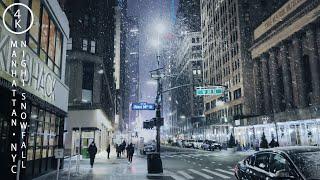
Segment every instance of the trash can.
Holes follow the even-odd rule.
[[[156,152],[149,152],[151,153],[147,153],[147,161],[148,173],[154,174],[157,173],[163,173],[163,171],[162,162],[160,157],[160,153]]]

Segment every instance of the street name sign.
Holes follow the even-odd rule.
[[[155,110],[156,105],[153,103],[140,102],[136,103],[132,103],[132,110]]]
[[[196,90],[196,95],[200,96],[209,95],[222,95],[224,92],[224,87],[220,86],[216,86],[212,87],[197,87]]]

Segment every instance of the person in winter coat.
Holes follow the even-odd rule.
[[[111,148],[109,143],[106,150],[108,155],[107,154],[108,159],[110,159],[109,155],[110,157],[110,150]]]
[[[129,154],[130,144],[126,147],[126,150],[127,158],[129,158]]]
[[[124,151],[126,147],[126,143],[125,140],[124,140],[121,145],[121,153],[124,154]]]
[[[129,146],[129,152],[128,150],[129,156],[129,162],[132,163],[132,159],[134,152],[134,146],[131,142]]]
[[[97,152],[97,148],[94,142],[92,142],[89,147],[88,150],[89,155],[90,159],[90,163],[92,169],[93,167],[95,156]]]
[[[121,144],[120,147],[117,143],[116,145],[116,148],[117,158],[120,158],[121,156]]]

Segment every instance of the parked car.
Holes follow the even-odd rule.
[[[275,148],[258,152],[246,158],[238,163],[237,164],[234,169],[236,178],[240,180],[241,179],[253,179],[257,180],[274,179],[283,179],[306,180],[311,180],[320,179],[320,148],[312,146],[296,146],[292,147],[287,147]]]
[[[205,140],[202,145],[201,148],[204,150],[215,151],[213,150],[217,149],[221,150],[222,148],[221,144],[213,140]]]
[[[223,146],[219,143],[215,141],[212,141],[212,144],[210,146],[210,150],[214,151],[215,150],[217,149],[221,151],[222,147]]]
[[[205,140],[201,146],[201,149],[205,150],[209,150],[210,148],[210,143],[211,145],[210,140]]]
[[[182,144],[184,148],[194,148],[194,143],[195,141],[191,139],[187,140],[183,140],[182,142],[184,142]]]
[[[144,144],[143,151],[144,156],[147,152],[155,152],[156,150],[156,142],[155,141],[151,141],[149,142]]]
[[[179,147],[183,147],[183,140],[179,139],[177,140],[176,141],[176,146]]]
[[[200,149],[202,144],[203,144],[204,140],[195,140],[194,144],[194,148]]]

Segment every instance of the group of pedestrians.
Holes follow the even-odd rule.
[[[126,149],[127,160],[128,158],[128,163],[132,163],[132,159],[134,152],[134,145],[131,143],[127,145],[125,141],[123,141],[120,145],[116,144],[115,147],[117,154],[117,158],[120,158],[122,153],[123,156]],[[91,168],[93,168],[93,167],[95,156],[97,152],[97,148],[94,142],[93,142],[89,145],[88,150],[90,161]],[[106,149],[107,153],[107,158],[110,159],[110,154],[111,148],[110,144],[108,144]]]
[[[126,150],[126,154],[128,159],[129,164],[130,163],[132,162],[132,158],[134,153],[134,145],[131,143],[127,145],[125,141],[123,141],[120,145],[116,144],[116,146],[117,158],[121,158],[121,155],[124,155],[124,151]]]

